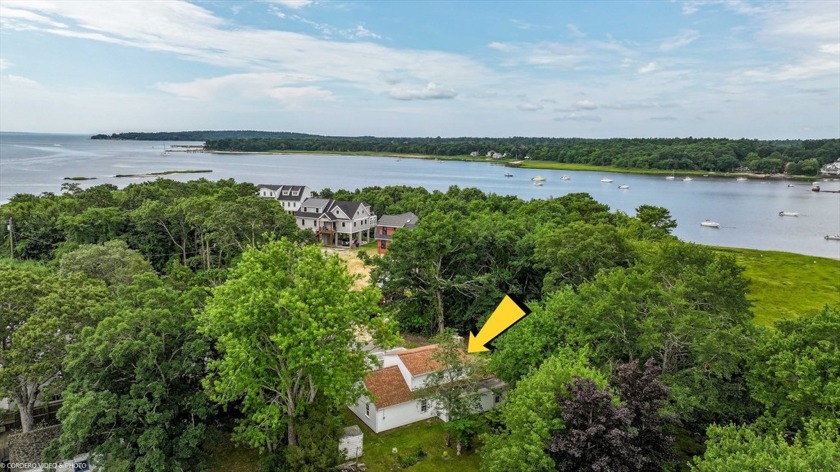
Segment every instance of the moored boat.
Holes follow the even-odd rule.
[[[508,172],[509,173],[505,173],[504,176],[507,177],[511,177],[515,176],[513,174]]]
[[[710,220],[706,220],[700,223],[701,226],[713,228],[719,228],[720,224],[717,222]]]
[[[693,179],[689,176],[682,178],[683,181],[692,181]]]
[[[533,185],[539,187],[544,186],[544,183],[541,181],[535,181]]]
[[[630,188],[629,185],[623,184],[618,186],[619,189],[628,189]]]
[[[798,217],[800,213],[796,212],[785,211],[781,211],[777,214],[780,216],[787,216]]]
[[[613,181],[614,180],[605,177],[600,180],[600,182],[605,183],[612,183]]]
[[[538,176],[533,177],[532,180],[535,182],[544,182],[546,179],[543,177],[538,175]]]
[[[836,234],[832,235],[828,235],[824,236],[824,239],[827,240],[836,240],[840,241],[840,234]]]
[[[746,181],[749,180],[745,177],[739,177],[735,180],[738,181]]]
[[[673,175],[669,176],[666,176],[665,179],[666,180],[672,181],[675,180],[675,176]]]
[[[571,177],[567,175],[563,175],[561,178],[561,180],[571,180]]]

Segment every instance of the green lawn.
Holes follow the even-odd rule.
[[[388,472],[398,470],[407,470],[417,472],[431,472],[451,470],[461,472],[478,471],[480,459],[474,448],[456,457],[454,448],[445,447],[445,434],[442,422],[437,419],[429,420],[377,434],[370,429],[349,410],[345,410],[346,423],[359,425],[364,434],[363,455],[359,460],[365,464],[369,472]],[[396,447],[400,456],[407,456],[422,448],[427,455],[413,466],[403,469],[398,468],[396,456],[391,450]],[[443,451],[448,452],[449,458],[443,459]]]
[[[230,441],[229,434],[224,433],[220,441],[211,448],[211,453],[213,457],[213,462],[208,472],[258,472],[259,468],[259,455],[258,451],[239,445],[235,445]]]
[[[840,260],[773,251],[763,251],[747,249],[717,247],[716,251],[735,256],[739,264],[745,267],[744,276],[750,280],[748,297],[751,302],[755,322],[764,325],[771,325],[778,320],[813,314],[827,304],[832,305],[840,305]]]

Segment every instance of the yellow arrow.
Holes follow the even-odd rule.
[[[491,350],[485,346],[531,312],[527,306],[511,297],[507,294],[480,330],[477,335],[470,333],[468,345],[468,352],[473,353],[489,351]]]

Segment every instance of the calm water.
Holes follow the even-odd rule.
[[[422,186],[432,190],[445,190],[450,186],[475,187],[487,192],[516,195],[525,199],[555,197],[574,192],[585,192],[614,209],[633,214],[639,205],[650,204],[668,208],[679,224],[674,234],[685,240],[712,245],[778,250],[840,259],[840,241],[827,241],[822,238],[828,234],[840,234],[840,193],[810,192],[810,184],[795,183],[790,189],[787,181],[754,181],[738,182],[732,179],[697,177],[692,182],[666,181],[663,177],[586,172],[511,169],[491,164],[359,156],[285,155],[224,155],[173,153],[161,157],[165,142],[93,141],[83,136],[0,133],[0,204],[17,193],[59,192],[64,176],[96,176],[97,180],[78,182],[84,187],[105,183],[121,186],[149,179],[113,178],[115,174],[143,173],[185,169],[212,169],[213,173],[168,176],[181,181],[202,177],[213,179],[229,178],[256,183],[286,183],[305,184],[316,190],[326,187],[352,189],[370,186],[399,185]],[[823,190],[840,190],[840,181],[820,182]],[[698,226],[706,218],[722,224],[718,230]],[[529,179],[540,174],[547,179],[543,187],[534,187]],[[778,211],[799,211],[800,217],[778,217]],[[600,183],[603,177],[613,178],[613,183]],[[507,170],[515,175],[511,179],[503,176]],[[559,179],[564,174],[571,176],[569,182]],[[617,189],[620,184],[630,185],[628,190]]]

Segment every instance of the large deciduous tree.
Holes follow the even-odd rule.
[[[62,434],[44,454],[51,461],[91,450],[106,471],[135,472],[154,470],[188,471],[201,470],[208,460],[203,448],[208,434],[207,421],[215,409],[201,386],[210,344],[197,333],[193,310],[203,296],[200,290],[177,292],[167,287],[152,273],[136,276],[132,285],[122,288],[118,299],[104,308],[109,314],[95,327],[84,328],[81,341],[70,347],[64,366],[70,381],[63,394],[64,402],[58,416],[62,423]]]
[[[83,327],[94,325],[98,320],[97,307],[109,298],[109,293],[103,283],[79,274],[55,275],[36,265],[12,265],[0,264],[0,395],[14,400],[19,410],[23,432],[34,428],[34,410],[36,402],[60,392],[63,386],[63,374],[62,363],[67,351],[67,346],[76,341]]]
[[[220,357],[211,361],[206,387],[212,398],[223,404],[238,402],[244,416],[234,436],[240,441],[269,452],[277,451],[284,446],[298,447],[299,443],[298,423],[319,396],[330,404],[343,406],[356,400],[362,392],[361,380],[368,367],[369,356],[363,352],[358,333],[366,332],[384,345],[395,340],[391,323],[377,316],[379,293],[374,289],[352,290],[354,280],[339,257],[325,255],[320,248],[312,246],[300,247],[286,240],[268,242],[261,248],[248,248],[226,282],[215,289],[203,313],[199,315],[201,330],[213,340]]]
[[[547,448],[554,432],[564,427],[560,405],[555,399],[557,392],[565,392],[565,387],[577,378],[592,379],[599,388],[607,386],[607,379],[597,370],[590,366],[585,349],[577,352],[562,347],[538,368],[520,381],[508,396],[499,416],[500,425],[482,437],[484,444],[481,450],[482,469],[491,472],[530,471],[555,471],[556,465]]]

